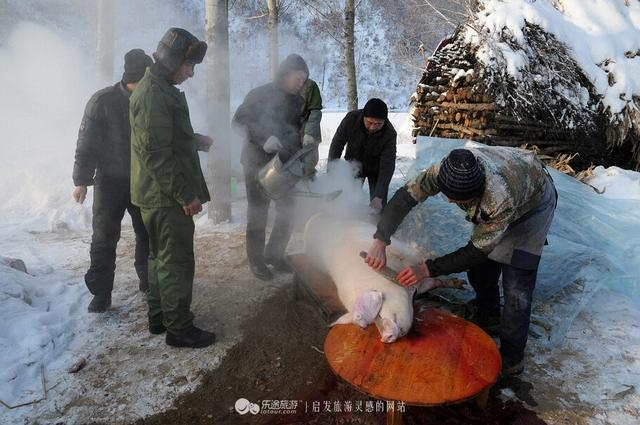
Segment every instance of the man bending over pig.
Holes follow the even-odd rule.
[[[530,320],[532,298],[541,254],[557,203],[557,194],[552,180],[545,167],[532,152],[514,148],[498,147],[481,147],[454,150],[439,163],[424,170],[396,192],[384,211],[365,261],[373,269],[380,269],[386,264],[386,247],[395,231],[412,208],[429,197],[442,193],[466,213],[466,219],[474,224],[470,240],[466,246],[441,257],[427,260],[419,266],[405,268],[396,277],[403,285],[414,285],[426,278],[466,271],[470,282],[476,293],[477,315],[473,320],[490,334],[499,331],[504,376],[520,374],[524,367],[524,353]],[[498,281],[501,274],[504,294],[504,305],[501,313]]]

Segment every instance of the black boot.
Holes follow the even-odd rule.
[[[162,324],[155,324],[149,323],[148,329],[151,334],[158,335],[163,333],[166,331],[166,327]]]
[[[149,285],[148,281],[144,280],[140,280],[139,283],[139,288],[140,292],[145,293],[149,290]]]
[[[102,313],[106,311],[111,305],[111,294],[105,295],[95,295],[88,306],[88,312],[93,313]]]
[[[167,331],[166,338],[166,344],[173,347],[203,348],[212,345],[215,341],[215,334],[198,328],[193,326],[184,332],[178,335],[171,332],[172,331]]]
[[[501,324],[501,320],[500,316],[481,316],[479,315],[469,320],[478,326],[489,335],[493,337],[500,335]]]
[[[502,359],[501,377],[511,377],[516,376],[522,373],[524,369],[524,359],[517,360],[509,357],[503,356]]]
[[[265,263],[261,262],[256,262],[254,263],[250,263],[250,269],[253,275],[257,278],[261,280],[268,281],[273,279],[273,274],[269,268],[267,267]]]
[[[270,265],[271,265],[278,271],[285,273],[292,273],[293,271],[291,267],[286,259],[281,257],[277,257],[265,256],[265,262]]]

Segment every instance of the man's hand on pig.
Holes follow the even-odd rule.
[[[382,211],[383,206],[382,203],[382,198],[378,197],[374,197],[370,202],[369,206],[376,214],[380,214]]]
[[[400,271],[396,277],[396,280],[401,284],[405,286],[412,286],[422,281],[430,276],[428,268],[425,262],[417,266],[410,266]]]
[[[378,239],[374,239],[374,241],[368,251],[365,261],[369,266],[376,270],[380,270],[385,266],[386,262],[386,244]]]

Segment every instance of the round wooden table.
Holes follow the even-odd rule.
[[[430,406],[461,402],[478,395],[486,400],[490,388],[498,379],[501,368],[501,357],[494,341],[478,326],[444,310],[429,308],[417,314],[412,328],[408,335],[390,344],[382,343],[376,325],[371,325],[364,330],[354,325],[336,325],[329,332],[324,345],[325,355],[333,372],[358,390],[377,399],[392,401],[401,401],[409,405]],[[388,414],[388,423],[401,424],[401,413],[394,410],[393,414]]]

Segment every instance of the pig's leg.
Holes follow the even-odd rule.
[[[465,281],[460,279],[443,279],[427,278],[420,282],[417,286],[416,294],[421,294],[429,291],[436,288],[442,287],[446,287],[460,289],[464,288]]]
[[[334,325],[341,324],[349,324],[353,323],[353,318],[352,314],[349,312],[343,315],[335,321],[329,325],[329,327],[333,327]]]
[[[382,318],[378,316],[375,321],[376,326],[381,336],[381,341],[385,343],[391,343],[397,340],[400,335],[401,330],[394,320],[387,318]]]

